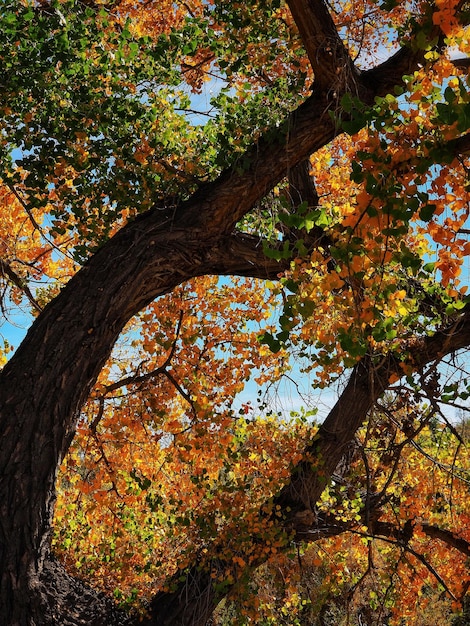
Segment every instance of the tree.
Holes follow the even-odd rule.
[[[127,433],[123,415],[136,409],[122,401],[113,413],[109,395],[118,390],[150,396],[149,383],[162,380],[157,397],[174,409],[166,432],[192,431],[189,449],[198,483],[197,450],[214,443],[229,473],[242,425],[222,409],[224,392],[230,401],[240,381],[214,372],[221,394],[211,391],[206,357],[216,363],[222,345],[240,341],[240,359],[229,360],[236,378],[248,376],[247,359],[257,368],[265,357],[280,372],[286,351],[307,353],[322,385],[349,376],[337,402],[317,431],[300,425],[297,437],[280,438],[278,426],[251,427],[275,459],[284,456],[283,468],[270,467],[274,478],[264,491],[253,484],[245,490],[258,515],[235,554],[215,524],[194,553],[182,554],[172,580],[153,595],[148,624],[204,624],[222,597],[273,553],[296,541],[317,539],[322,516],[317,504],[359,428],[388,389],[399,402],[403,378],[415,394],[428,397],[421,422],[436,414],[440,395],[455,403],[467,393],[465,380],[439,381],[438,364],[470,344],[470,314],[459,272],[469,247],[466,241],[468,150],[467,9],[465,2],[365,2],[359,7],[313,0],[249,3],[153,3],[69,1],[13,2],[2,1],[2,200],[2,251],[3,309],[28,301],[37,316],[27,335],[1,372],[1,574],[0,613],[5,624],[118,624],[132,621],[112,600],[77,581],[51,554],[51,538],[58,471],[72,444],[83,480],[103,499],[121,487],[112,477],[120,446],[109,461],[106,447]],[[243,344],[240,325],[225,311],[222,325],[208,323],[198,344],[198,315],[220,315],[220,298],[209,279],[184,283],[205,276],[236,276],[281,282],[270,297],[248,282],[223,295],[246,303],[248,324],[262,320],[254,311],[279,296],[283,300],[278,329],[266,327],[258,352],[250,329]],[[181,112],[194,108],[187,90],[198,93],[206,77],[217,73],[227,84],[213,99],[214,118],[199,126]],[[384,500],[374,501],[368,489],[358,517],[376,514],[379,533],[404,540],[414,520],[395,525],[379,516]],[[120,334],[140,313],[142,325],[128,331],[129,357],[146,354],[139,363],[108,361]],[[149,404],[141,421],[150,439],[160,433],[158,406]],[[468,555],[468,538],[438,528],[434,537]],[[109,470],[106,488],[92,481],[90,454]],[[137,464],[123,477],[143,492],[151,488]],[[387,437],[393,430],[393,411],[380,425]],[[392,47],[387,60],[373,64],[374,53]],[[172,367],[180,342],[189,349]],[[422,426],[411,423],[403,428],[417,437]],[[156,508],[158,494],[151,491],[147,505]],[[233,329],[217,341],[215,335],[223,327]],[[150,443],[142,442],[146,469]],[[65,473],[60,487],[67,491],[70,474]],[[431,261],[433,241],[439,246]]]

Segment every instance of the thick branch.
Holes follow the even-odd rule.
[[[468,71],[470,67],[470,58],[466,57],[464,58],[452,59],[452,63],[457,69],[462,70]]]
[[[470,133],[467,133],[456,139],[449,141],[445,147],[449,150],[456,155],[464,155],[470,153]]]
[[[300,34],[314,73],[315,83],[318,87],[334,91],[340,86],[347,84],[356,73],[352,60],[338,33],[325,2],[321,0],[288,0],[289,7]]]
[[[295,209],[304,202],[310,210],[317,207],[319,203],[319,198],[311,172],[311,167],[309,158],[298,163],[288,174],[290,202]]]
[[[243,276],[255,278],[274,280],[291,265],[289,259],[278,259],[268,258],[264,253],[265,244],[270,248],[275,248],[276,244],[268,242],[261,237],[236,231],[232,235],[223,238],[214,255],[214,262],[213,273],[222,275]],[[277,245],[281,251],[283,242]]]
[[[329,515],[318,517],[313,524],[302,533],[302,541],[309,543],[345,533],[363,524],[367,525],[371,535],[377,538],[383,537],[392,538],[402,545],[406,545],[413,537],[414,529],[417,524],[409,520],[401,528],[389,522],[379,521],[381,503],[377,501],[378,511],[375,505],[369,506],[364,501],[364,507],[361,512],[361,520],[346,522]],[[450,531],[431,524],[423,523],[418,526],[424,534],[433,539],[437,539],[466,556],[470,556],[470,543],[463,538]],[[368,518],[369,523],[365,524]]]
[[[305,511],[313,512],[315,505],[347,446],[353,440],[355,432],[365,420],[370,409],[387,388],[392,377],[401,377],[408,366],[413,371],[418,371],[427,364],[470,345],[470,311],[466,311],[453,323],[437,332],[434,336],[425,338],[418,342],[409,350],[408,357],[404,360],[398,359],[394,353],[379,357],[363,359],[354,369],[348,383],[337,402],[321,426],[315,439],[306,451],[307,460],[303,460],[293,471],[291,482],[284,488],[275,500],[286,512],[286,517],[295,533],[297,513]],[[305,529],[302,523],[300,530]]]
[[[461,537],[457,536],[449,530],[440,528],[426,523],[422,523],[421,527],[424,533],[428,536],[444,542],[449,546],[470,557],[470,543]]]
[[[336,90],[323,89],[315,84],[311,96],[291,114],[279,128],[268,130],[242,158],[243,168],[237,165],[223,172],[216,181],[203,185],[189,201],[181,206],[176,217],[183,219],[186,226],[197,226],[205,233],[232,232],[237,222],[263,197],[299,163],[333,140],[341,131],[335,120],[340,118],[347,121],[348,113],[340,111],[339,103],[343,94],[351,93],[367,105],[372,105],[376,96],[384,96],[403,82],[403,76],[414,72],[423,61],[425,51],[404,47],[386,61],[374,68],[345,78]]]
[[[470,556],[470,543],[461,537],[459,537],[450,531],[436,526],[424,523],[419,526],[423,533],[431,538],[440,540],[450,547],[454,548],[466,556]],[[374,536],[381,537],[393,538],[402,544],[407,543],[413,538],[413,530],[416,525],[410,521],[405,524],[403,528],[399,528],[388,522],[376,521],[371,529]]]

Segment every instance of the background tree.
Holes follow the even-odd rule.
[[[462,607],[468,589],[464,576],[469,537],[465,533],[467,467],[458,459],[464,440],[441,411],[443,401],[459,409],[468,396],[467,380],[456,367],[447,379],[442,364],[470,345],[466,280],[459,280],[468,250],[468,13],[464,2],[365,2],[328,5],[321,0],[252,3],[2,2],[1,269],[4,312],[26,303],[37,318],[0,375],[0,613],[4,624],[132,624],[133,617],[76,576],[84,576],[126,602],[145,597],[148,624],[204,624],[224,596],[236,597],[256,569],[296,543],[359,537],[347,555],[340,544],[332,544],[341,566],[322,571],[318,585],[336,576],[331,593],[342,593],[346,559],[354,559],[353,583],[369,584],[376,561],[387,571],[398,554],[396,573],[404,583],[411,570],[425,571]],[[254,370],[260,382],[275,379],[289,368],[288,355],[301,354],[321,387],[344,381],[336,404],[319,428],[305,415],[294,421],[253,413],[247,405],[238,415],[232,401]],[[373,606],[387,607],[405,587],[394,583],[393,594],[383,584],[368,590]],[[205,111],[197,112],[195,95],[211,80],[216,93]],[[426,486],[427,470],[448,464],[449,485],[437,472],[435,482]],[[422,472],[423,493],[410,493],[406,484]],[[445,548],[436,564],[429,554],[430,540]],[[458,585],[446,580],[451,565],[463,572]],[[436,466],[436,441],[448,454]],[[230,283],[213,277],[240,277]]]

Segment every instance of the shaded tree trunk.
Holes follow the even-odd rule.
[[[252,268],[256,256],[254,247],[246,262],[241,256],[231,260],[231,241],[237,253],[246,251],[249,238],[222,238],[221,251],[212,242],[194,241],[190,231],[152,224],[156,215],[150,214],[126,229],[95,255],[36,320],[19,349],[0,375],[0,435],[2,442],[0,453],[0,623],[10,624],[47,623],[42,621],[48,614],[47,602],[41,590],[43,567],[49,555],[51,524],[55,495],[55,482],[58,468],[73,437],[79,412],[125,323],[155,297],[170,290],[185,280],[199,274],[223,273],[224,264],[242,273],[247,264]],[[263,265],[256,270],[268,276],[274,267],[279,272],[279,267],[263,259]]]

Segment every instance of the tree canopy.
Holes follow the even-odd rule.
[[[215,624],[341,624],[352,613],[369,624],[464,623],[470,609],[468,563],[470,551],[467,399],[470,393],[465,351],[470,347],[469,253],[470,169],[469,4],[462,0],[289,0],[211,1],[115,0],[0,0],[0,85],[0,303],[4,321],[19,313],[32,324],[20,345],[14,347],[4,331],[0,381],[0,619],[11,626],[102,624],[194,625]],[[269,396],[278,381],[309,375],[315,389],[334,389],[338,397],[324,419],[316,421],[312,398],[302,410],[275,410]],[[250,403],[236,400],[248,383],[259,387]]]

